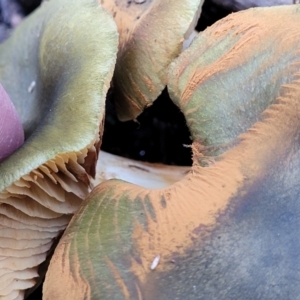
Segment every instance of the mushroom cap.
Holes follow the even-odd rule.
[[[142,1],[104,0],[98,2],[111,13],[117,25],[120,37],[120,41],[116,67],[115,69],[113,83],[115,94],[114,99],[118,116],[121,120],[135,119],[140,113],[156,99],[165,87],[167,83],[167,74],[169,65],[181,52],[184,39],[188,38],[195,26],[201,11],[203,0],[146,0]]]
[[[290,14],[295,22],[298,22],[298,6],[284,6],[280,7],[252,9],[233,14],[219,21],[199,34],[190,47],[171,64],[169,74],[168,91],[172,99],[184,112],[193,140],[201,145],[206,155],[213,155],[221,153],[232,147],[234,142],[238,136],[249,129],[253,124],[261,119],[261,113],[275,101],[281,86],[292,81],[299,68],[300,42],[300,34],[296,27],[290,21],[285,25]]]
[[[186,64],[187,59],[200,45],[182,54],[170,69],[170,84],[173,96],[185,115],[195,141],[193,145],[194,163],[190,173],[182,180],[164,189],[151,190],[118,180],[106,181],[95,188],[69,224],[56,250],[47,273],[44,288],[44,299],[64,299],[66,290],[70,299],[108,299],[112,297],[120,299],[230,299],[263,298],[273,299],[297,298],[300,292],[299,279],[300,256],[298,235],[300,231],[299,204],[300,187],[298,182],[300,166],[299,146],[300,134],[300,106],[299,39],[300,6],[263,9],[257,9],[235,14],[208,29],[197,41],[204,38],[201,48],[207,49],[207,55],[197,55],[197,61]],[[206,160],[206,167],[202,166],[201,128],[202,112],[213,97],[208,98],[204,106],[198,92],[213,91],[213,81],[215,85],[214,95],[218,93],[227,114],[225,119],[218,115],[218,109],[208,110],[207,129],[214,128],[216,121],[221,131],[231,116],[231,108],[248,106],[248,110],[242,121],[243,134],[229,126],[227,134],[232,146],[221,154]],[[207,145],[214,145],[213,137],[207,136],[212,139]],[[259,101],[258,93],[266,103]],[[235,93],[235,87],[239,88],[240,94]],[[257,103],[249,106],[253,98]],[[201,66],[206,64],[206,73]]]
[[[95,174],[96,163],[101,140],[102,124],[106,94],[110,84],[116,59],[118,40],[118,33],[114,22],[110,15],[99,6],[96,1],[86,0],[54,0],[46,2],[18,27],[10,39],[0,46],[0,81],[10,96],[19,114],[27,138],[25,142],[16,152],[0,163],[0,296],[18,300],[23,297],[24,290],[33,286],[38,275],[37,270],[39,264],[44,261],[55,239],[64,229],[81,202],[87,195],[91,187],[91,179]]]

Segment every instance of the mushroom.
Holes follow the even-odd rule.
[[[190,167],[184,166],[179,166],[167,165],[156,163],[148,163],[122,157],[101,151],[96,167],[96,174],[95,179],[92,180],[92,185],[95,186],[109,179],[120,179],[148,188],[161,188],[166,187],[182,179],[189,171]]]
[[[122,120],[134,119],[147,107],[156,99],[165,87],[167,82],[167,72],[169,64],[180,54],[184,40],[188,38],[193,31],[200,14],[203,0],[154,0],[134,1],[112,0],[99,0],[99,3],[111,13],[117,25],[120,37],[119,50],[115,69],[113,82],[115,94],[114,99],[118,116]]]
[[[96,1],[82,0],[70,1],[53,0],[45,3],[18,27],[10,39],[0,46],[0,80],[15,106],[25,132],[26,141],[19,149],[0,163],[0,299],[23,299],[25,290],[34,286],[38,275],[38,267],[46,258],[55,239],[65,228],[72,216],[91,189],[91,181],[95,174],[95,169],[102,132],[102,124],[106,94],[109,87],[116,59],[118,40],[117,28],[111,16],[98,5]]]
[[[47,273],[43,291],[45,299],[111,299],[231,299],[260,298],[276,299],[298,298],[300,292],[299,281],[300,254],[299,249],[299,187],[300,95],[299,62],[300,37],[299,28],[300,6],[283,6],[281,7],[253,9],[228,16],[199,35],[189,49],[182,53],[170,67],[168,88],[174,101],[184,113],[194,140],[193,147],[193,166],[185,178],[169,187],[151,190],[119,180],[109,180],[97,186],[82,205],[68,226],[56,250]]]

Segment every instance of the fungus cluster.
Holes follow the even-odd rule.
[[[18,111],[26,136],[25,144],[0,163],[0,299],[23,299],[26,290],[35,285],[40,264],[45,261],[57,237],[67,228],[57,246],[46,275],[43,293],[45,299],[225,299],[244,299],[249,293],[258,299],[262,294],[271,299],[299,296],[299,267],[298,234],[300,230],[298,197],[300,190],[298,182],[300,161],[298,146],[300,110],[299,56],[300,42],[299,5],[254,9],[231,15],[198,34],[189,48],[182,52],[183,42],[193,30],[203,1],[177,0],[168,1],[72,0],[52,0],[45,3],[16,30],[13,36],[0,47],[0,79]],[[192,136],[193,164],[191,169],[175,167],[166,173],[161,167],[128,162],[125,166],[136,165],[139,171],[130,173],[139,179],[122,178],[110,180],[125,165],[112,168],[114,158],[104,153],[99,157],[106,94],[111,83],[115,91],[118,114],[122,120],[133,119],[155,100],[166,85],[172,99],[184,114]],[[144,184],[142,176],[149,177],[150,170],[165,178],[158,183],[156,176]],[[285,276],[281,290],[271,288],[282,280],[277,270],[292,277]],[[24,36],[31,41],[22,52],[18,46]],[[175,17],[168,14],[170,10],[180,12]]]

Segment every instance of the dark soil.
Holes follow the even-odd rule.
[[[106,115],[102,148],[104,150],[111,153],[139,160],[151,162],[159,162],[167,164],[184,165],[191,165],[191,154],[190,149],[186,145],[191,145],[190,133],[185,123],[185,119],[183,115],[180,111],[169,98],[166,88],[150,108],[148,108],[138,117],[136,121],[120,122],[117,118],[112,101],[108,99],[106,109]]]

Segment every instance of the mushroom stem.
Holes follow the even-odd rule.
[[[152,189],[163,188],[181,180],[189,171],[191,167],[185,166],[172,166],[160,164],[141,162],[111,154],[101,151],[98,160],[96,170],[96,178],[92,182],[93,186],[95,186],[106,180],[117,178],[143,187]]]

